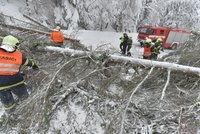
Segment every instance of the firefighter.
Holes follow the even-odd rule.
[[[55,46],[59,47],[63,46],[64,38],[64,36],[60,30],[61,30],[60,26],[56,26],[56,27],[52,33],[50,35],[51,40],[55,43]]]
[[[127,44],[127,56],[131,56],[130,50],[132,47],[132,42],[133,44],[132,38],[133,37],[129,36]]]
[[[156,44],[162,47],[163,49],[163,40],[161,38],[157,38],[155,44]]]
[[[13,97],[12,93],[20,100],[22,100],[28,97],[29,94],[28,93],[24,83],[24,79],[22,75],[20,73],[20,67],[21,65],[28,66],[32,67],[34,69],[38,69],[38,66],[32,61],[27,58],[18,50],[19,44],[19,40],[16,38],[10,35],[4,37],[2,43],[0,47],[0,95],[1,103],[4,105],[5,109],[8,113],[14,111],[16,104],[16,103]]]
[[[144,50],[143,59],[151,59],[151,46],[152,40],[148,38],[145,40],[144,46]]]
[[[123,55],[127,54],[126,53],[127,46],[128,44],[128,40],[129,38],[126,32],[125,34],[124,32],[123,37],[120,37],[120,48]]]
[[[160,51],[164,51],[162,43],[162,39],[161,38],[157,38],[156,42],[154,44],[151,48],[152,53],[151,58],[155,60],[157,60],[158,56],[159,53],[160,55]]]

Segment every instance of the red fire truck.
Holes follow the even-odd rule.
[[[145,27],[140,27],[138,30],[138,40],[142,46],[146,38],[149,38],[153,40],[156,38],[162,38],[163,42],[164,49],[165,48],[171,49],[175,49],[177,48],[182,44],[188,40],[191,33],[190,31],[182,30],[178,29],[174,29],[163,27],[157,27],[147,26],[143,26]]]

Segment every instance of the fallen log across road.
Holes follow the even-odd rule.
[[[149,60],[141,59],[130,57],[114,55],[109,55],[108,53],[105,60],[112,62],[121,63],[127,63],[140,66],[150,67],[154,67],[159,68],[166,69],[170,71],[181,72],[179,73],[194,75],[199,77],[200,75],[200,68],[196,67],[189,66],[177,64],[175,63],[166,62],[158,61]],[[85,56],[90,55],[101,56],[103,53],[104,52],[100,53],[101,52],[95,53],[87,51],[76,50],[67,48],[63,48],[48,46],[44,48],[42,48],[46,51],[52,51],[57,52],[64,53],[71,56]]]

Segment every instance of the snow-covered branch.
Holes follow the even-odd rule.
[[[163,100],[165,93],[166,90],[170,80],[170,75],[171,71],[168,70],[168,74],[166,83],[163,89],[161,97],[161,100]]]
[[[27,18],[37,24],[41,25],[41,26],[46,28],[47,29],[51,31],[52,31],[54,30],[50,28],[41,23],[37,20],[36,20],[33,18],[25,14],[22,15]]]
[[[193,75],[200,76],[200,68],[196,67],[189,66],[172,63],[166,62],[156,61],[141,59],[129,57],[123,56],[111,55],[107,55],[107,57],[106,57],[108,61],[109,62],[126,63],[135,64],[140,66],[155,67],[163,69],[168,69],[166,70],[180,72]],[[47,46],[49,47],[43,48],[47,51],[57,51],[57,52],[69,54],[71,56],[82,56],[92,54],[92,53],[87,51],[87,52],[79,50],[77,50],[66,48],[62,48]],[[102,53],[95,54],[96,56]]]
[[[148,74],[137,86],[133,91],[131,94],[131,96],[130,96],[127,104],[123,113],[122,118],[121,126],[120,130],[120,134],[123,134],[124,126],[124,124],[126,113],[127,110],[132,98],[135,93],[140,87],[149,76],[152,72],[154,68],[151,68],[151,69]]]

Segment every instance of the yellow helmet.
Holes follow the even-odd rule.
[[[8,45],[13,47],[13,48],[17,46],[18,46],[19,42],[19,40],[11,35],[7,35],[9,36],[6,36],[3,38],[2,45]]]
[[[145,42],[147,43],[151,43],[152,41],[152,40],[148,38],[148,40],[147,38]]]
[[[159,38],[155,41],[157,42],[161,42],[164,41],[160,38]]]

